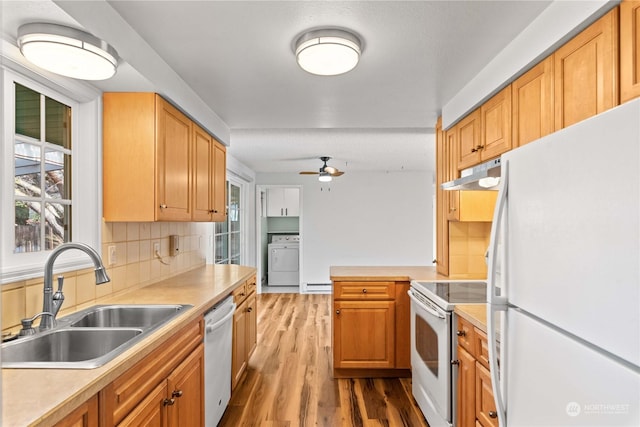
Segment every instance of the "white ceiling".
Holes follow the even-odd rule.
[[[230,128],[230,154],[258,172],[313,170],[320,166],[320,161],[300,160],[327,155],[335,157],[335,166],[348,170],[433,170],[433,126],[443,106],[525,27],[549,5],[549,1],[118,1],[107,2]],[[321,26],[335,26],[347,28],[359,34],[365,42],[361,62],[354,70],[341,76],[321,77],[307,74],[296,65],[291,43],[302,31]],[[5,37],[14,38],[19,25],[27,22],[44,21],[84,27],[91,32],[89,20],[73,19],[50,1],[3,2],[3,29]],[[125,64],[114,79],[96,85],[104,90],[155,90],[135,71]],[[84,2],[88,11],[97,3]]]

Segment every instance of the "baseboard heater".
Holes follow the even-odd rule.
[[[308,283],[304,285],[305,293],[331,293],[332,289],[332,284],[330,283]]]

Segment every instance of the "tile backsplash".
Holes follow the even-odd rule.
[[[484,256],[490,242],[491,222],[452,222],[449,222],[449,275],[452,277],[486,278],[487,272],[487,268]]]
[[[96,304],[102,298],[154,283],[205,264],[205,252],[208,223],[173,223],[165,222],[143,223],[103,223],[101,256],[112,281],[101,285],[95,285],[95,275],[92,268],[61,273],[65,278],[64,289],[65,300],[59,316]],[[30,317],[42,310],[43,277],[2,285],[2,333],[17,332],[20,328],[20,319]],[[180,253],[173,257],[169,255],[169,238],[172,234],[180,237]],[[110,247],[115,247],[115,262],[109,264]],[[159,257],[154,253],[153,248],[156,243],[160,246]],[[54,282],[54,289],[58,286]]]

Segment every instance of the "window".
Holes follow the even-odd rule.
[[[242,260],[242,246],[241,244],[243,235],[242,231],[241,190],[241,185],[227,181],[227,199],[228,213],[226,221],[215,223],[214,239],[215,243],[214,252],[214,262],[217,264],[240,264]]]
[[[14,149],[14,195],[15,207],[14,252],[18,253],[51,250],[65,242],[70,241],[71,233],[71,178],[70,174],[71,158],[71,122],[72,112],[70,107],[20,84],[14,82],[15,90]]]
[[[0,147],[0,283],[9,283],[42,276],[44,264],[52,249],[67,241],[87,243],[101,253],[100,237],[101,231],[101,148],[100,144],[101,126],[101,92],[84,82],[57,76],[46,78],[10,61],[6,61],[0,69],[2,113],[2,137]],[[80,251],[66,251],[56,260],[56,271],[69,271],[92,266],[91,260]]]

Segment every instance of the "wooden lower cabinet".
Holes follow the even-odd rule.
[[[457,426],[462,427],[499,427],[488,362],[488,346],[486,334],[462,318],[458,318],[457,329],[458,340],[457,353],[458,378],[457,415]]]
[[[56,424],[55,427],[98,427],[99,423],[98,402],[98,396],[96,395],[88,400]]]
[[[334,281],[333,290],[333,313],[332,330],[334,377],[395,376],[408,376],[410,371],[410,304],[408,296],[409,282],[398,282],[382,281]]]
[[[257,315],[256,280],[255,276],[248,280],[241,286],[234,291],[234,301],[237,306],[233,319],[232,367],[232,382],[231,386],[232,390],[237,386],[246,371],[248,364],[250,358],[257,345]]]
[[[110,426],[153,426],[172,427],[192,425],[202,425],[204,421],[204,361],[203,320],[199,319],[186,326],[166,341],[166,345],[159,347],[103,389],[100,393],[100,409],[101,425]]]

